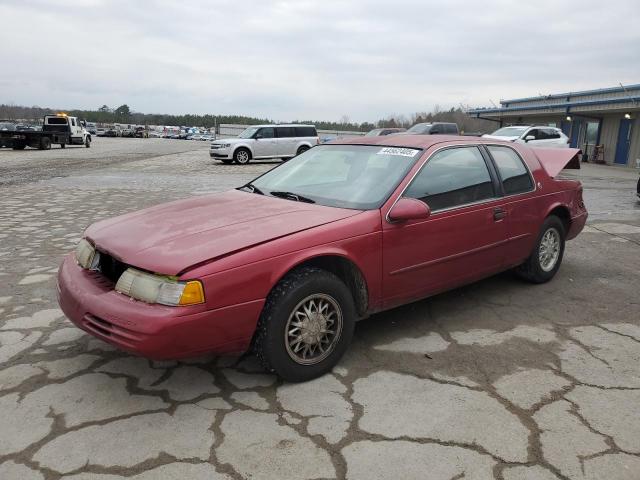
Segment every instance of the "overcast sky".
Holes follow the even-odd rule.
[[[500,99],[636,83],[640,83],[640,5],[637,0],[617,1],[504,1],[398,0],[368,1],[350,0],[234,1],[200,0],[171,1],[95,0],[0,0],[0,102],[66,108],[97,108],[103,104],[115,107],[126,102],[133,110],[148,113],[236,113],[284,121],[296,119],[338,120],[345,114],[353,121],[373,121],[391,114],[405,114],[460,105],[489,106]]]

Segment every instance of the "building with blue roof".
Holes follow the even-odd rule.
[[[543,125],[559,127],[569,137],[572,147],[581,148],[588,159],[592,160],[596,145],[603,145],[604,163],[635,167],[640,166],[640,84],[590,90],[504,100],[500,100],[501,107],[476,108],[468,110],[467,114],[473,117],[495,121],[497,126],[516,125]]]

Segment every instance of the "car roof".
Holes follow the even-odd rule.
[[[516,145],[512,142],[493,138],[486,138],[475,136],[449,135],[410,135],[390,134],[392,135],[371,137],[372,136],[347,137],[331,140],[323,145],[359,145],[378,146],[401,147],[427,149],[435,145],[442,144],[461,145],[468,144],[472,145],[485,144],[491,144],[495,145],[502,144],[519,149],[524,145]]]
[[[333,140],[327,144],[374,145],[400,147],[415,148],[426,149],[436,144],[449,142],[462,143],[492,143],[497,141],[473,136],[447,135],[393,135],[373,137],[368,137],[364,136],[358,137],[349,137]]]
[[[247,126],[248,128],[251,127],[259,128],[264,127],[311,127],[315,128],[315,125],[307,124],[262,124],[260,125],[255,125]]]

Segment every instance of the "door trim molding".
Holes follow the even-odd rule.
[[[390,276],[406,273],[415,270],[446,262],[460,258],[464,256],[474,254],[509,243],[510,242],[531,236],[531,233],[526,233],[520,235],[479,247],[474,249],[440,258],[402,268],[389,273]]]

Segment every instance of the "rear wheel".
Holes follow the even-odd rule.
[[[565,228],[561,219],[554,215],[550,215],[544,222],[537,240],[534,250],[526,261],[514,270],[522,278],[533,283],[544,283],[552,279],[559,269],[562,261],[565,245]]]
[[[240,148],[234,152],[234,160],[236,163],[244,165],[244,164],[248,164],[251,158],[251,154],[250,154],[249,150],[248,150],[244,148]]]
[[[333,273],[313,267],[304,267],[291,272],[276,285],[268,297],[257,327],[253,345],[257,356],[266,369],[274,372],[287,381],[296,382],[311,380],[331,370],[343,355],[351,341],[355,325],[356,311],[351,293],[345,284]]]
[[[308,148],[310,147],[302,145],[304,146],[299,147],[296,153],[296,155],[300,155],[310,149]]]
[[[61,145],[60,143],[60,148],[64,149],[66,146],[66,144],[62,143]]]
[[[23,150],[26,148],[26,144],[24,143],[15,143],[12,145],[12,149],[15,150]]]
[[[44,150],[49,150],[51,147],[51,139],[48,137],[43,137],[40,139],[39,148],[39,149]]]

